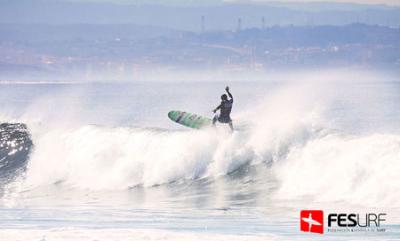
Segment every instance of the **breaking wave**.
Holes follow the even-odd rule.
[[[275,172],[282,183],[277,195],[286,198],[295,198],[301,196],[312,196],[314,200],[325,202],[343,201],[370,206],[378,205],[397,206],[400,199],[399,189],[400,185],[398,175],[400,171],[400,136],[391,134],[375,134],[361,137],[337,135],[331,135],[308,141],[302,148],[296,147],[291,150],[285,160],[275,166]]]
[[[278,188],[270,195],[280,199],[291,199],[307,196],[319,201],[342,201],[368,205],[398,205],[400,184],[398,180],[400,153],[400,136],[395,134],[384,134],[352,135],[330,129],[330,123],[322,118],[319,106],[315,106],[314,98],[304,102],[304,95],[300,93],[297,99],[291,90],[289,97],[282,93],[276,98],[270,98],[271,105],[260,105],[255,113],[243,113],[234,120],[250,122],[246,127],[232,134],[224,127],[215,129],[178,131],[174,130],[120,126],[115,127],[91,125],[76,125],[72,127],[59,127],[53,124],[45,127],[26,124],[1,124],[0,169],[0,177],[9,182],[17,179],[25,190],[47,185],[58,185],[74,188],[94,190],[124,190],[139,186],[148,187],[185,180],[196,180],[206,178],[212,180],[226,175],[234,177],[236,171],[249,166],[256,168],[261,165],[268,168],[278,183]],[[248,172],[248,179],[253,179],[253,186],[265,177],[252,177],[253,173]]]
[[[32,145],[26,125],[18,123],[14,124],[8,123],[0,124],[0,184],[8,183],[16,178],[20,174],[24,172],[28,158]]]
[[[287,199],[310,195],[321,201],[347,201],[372,205],[381,204],[395,204],[399,198],[397,177],[400,170],[398,163],[400,159],[400,136],[379,134],[361,137],[347,136],[327,133],[304,122],[302,124],[282,129],[276,128],[270,134],[257,130],[238,131],[231,135],[228,131],[211,129],[202,131],[174,131],[123,127],[113,128],[97,126],[83,126],[75,129],[51,130],[33,137],[35,147],[29,156],[31,141],[25,129],[19,125],[2,125],[3,144],[0,169],[2,177],[10,179],[12,174],[24,176],[24,188],[32,188],[44,185],[62,184],[69,187],[96,190],[127,189],[137,186],[150,186],[174,182],[180,180],[195,180],[203,178],[215,178],[232,173],[244,166],[269,165],[279,182],[279,187],[274,196]],[[4,139],[5,133],[13,128],[14,141]],[[265,137],[262,141],[260,135]]]

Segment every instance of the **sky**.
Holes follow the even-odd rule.
[[[181,2],[186,5],[190,5],[191,3],[195,4],[199,4],[199,1],[211,3],[212,2],[218,3],[223,2],[240,2],[249,3],[253,2],[260,3],[286,3],[290,2],[295,3],[307,2],[332,3],[347,3],[370,4],[380,4],[393,5],[400,6],[400,0],[300,0],[302,1],[294,0],[158,0],[157,2],[165,4],[172,3],[176,4]],[[143,0],[70,0],[73,1],[88,2],[92,1],[93,2],[97,1],[106,2],[122,3],[147,2]]]

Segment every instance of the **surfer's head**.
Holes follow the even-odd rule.
[[[227,96],[228,95],[224,94],[221,96],[221,100],[226,101],[227,100]]]

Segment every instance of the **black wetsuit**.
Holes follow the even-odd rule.
[[[223,100],[220,105],[220,113],[218,117],[218,121],[222,123],[228,123],[232,122],[230,115],[232,108],[233,104],[233,100],[232,98],[228,100]]]

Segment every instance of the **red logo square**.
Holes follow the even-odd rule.
[[[323,234],[324,230],[324,226],[323,211],[321,210],[302,210],[300,213],[300,230],[304,232],[308,232],[317,233]]]

